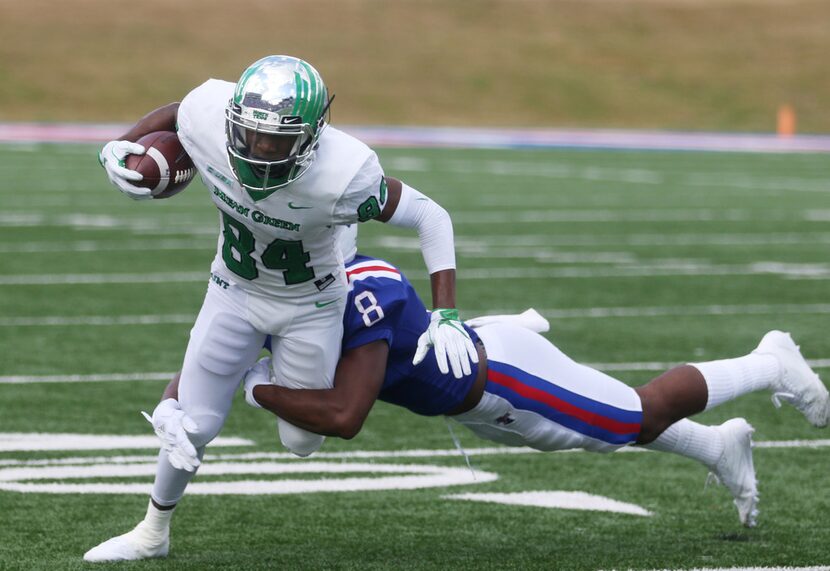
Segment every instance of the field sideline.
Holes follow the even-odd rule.
[[[443,420],[422,418],[379,402],[361,434],[352,441],[328,440],[321,453],[308,460],[289,459],[277,444],[272,418],[237,401],[219,441],[174,518],[170,559],[111,568],[220,569],[722,569],[779,568],[827,569],[830,531],[823,521],[830,505],[823,487],[829,469],[827,432],[811,428],[792,408],[774,409],[767,396],[757,393],[699,416],[708,425],[743,415],[755,426],[761,498],[760,527],[743,530],[724,488],[704,485],[706,470],[682,458],[654,453],[599,455],[585,453],[545,454],[495,448],[456,427],[471,465],[456,451]],[[459,302],[464,316],[537,308],[552,321],[548,337],[571,356],[636,385],[666,366],[748,353],[769,328],[789,330],[825,381],[830,373],[830,338],[827,334],[830,226],[830,187],[825,154],[677,152],[621,150],[379,148],[386,170],[438,200],[454,217],[459,263]],[[143,513],[154,463],[152,433],[137,411],[152,409],[170,373],[178,369],[189,329],[200,305],[215,244],[216,214],[200,182],[169,201],[133,203],[110,188],[89,144],[0,144],[0,476],[0,569],[89,569],[80,559],[86,549],[133,526]],[[371,222],[361,227],[360,249],[398,264],[424,295],[428,287],[415,236]]]

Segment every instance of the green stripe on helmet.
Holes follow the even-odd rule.
[[[247,68],[243,73],[235,88],[233,99],[235,103],[242,104],[242,101],[246,85],[251,76],[252,76],[259,71],[262,60],[259,60]]]

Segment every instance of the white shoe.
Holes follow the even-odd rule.
[[[741,523],[747,527],[755,527],[757,518],[759,497],[753,461],[751,436],[754,431],[753,427],[743,418],[736,418],[727,421],[719,426],[713,428],[720,433],[723,440],[724,448],[720,458],[715,465],[710,467],[715,477],[732,493]]]
[[[87,551],[84,556],[84,560],[88,562],[105,562],[137,560],[166,557],[169,550],[169,530],[166,530],[162,537],[149,533],[143,526],[144,522],[141,522],[130,532],[110,539]]]
[[[777,408],[781,406],[780,400],[787,401],[797,408],[813,426],[822,427],[827,426],[830,415],[830,397],[826,388],[818,376],[809,366],[801,354],[799,348],[792,339],[789,333],[774,330],[769,332],[764,336],[753,354],[767,354],[776,357],[780,364],[782,372],[773,389],[773,402]]]

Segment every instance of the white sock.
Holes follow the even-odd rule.
[[[160,538],[166,536],[169,532],[169,526],[175,507],[168,510],[161,510],[156,508],[151,499],[145,517],[140,524],[142,531],[148,535]]]
[[[705,411],[747,393],[771,388],[774,381],[781,375],[780,364],[774,356],[767,355],[750,354],[742,357],[698,363],[688,363],[700,371],[704,378],[708,389],[708,399]]]
[[[644,448],[673,453],[700,461],[708,467],[713,467],[721,457],[724,447],[722,438],[718,431],[712,427],[703,425],[687,419],[683,419],[669,426],[654,442],[643,445]]]

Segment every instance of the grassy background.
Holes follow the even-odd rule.
[[[830,47],[830,4],[824,0],[428,0],[279,0],[177,0],[147,0],[138,4],[107,0],[0,2],[0,121],[131,121],[160,105],[177,99],[210,76],[235,81],[249,63],[269,53],[289,53],[312,61],[338,96],[333,118],[340,123],[497,126],[575,126],[774,131],[777,106],[786,102],[796,107],[801,132],[830,132],[830,78],[826,63]]]
[[[489,151],[384,149],[380,155],[388,174],[405,179],[446,205],[455,221],[460,266],[459,301],[465,316],[492,311],[518,311],[532,305],[552,318],[551,340],[576,359],[588,363],[680,362],[740,355],[753,348],[766,329],[790,329],[809,359],[830,358],[827,330],[827,245],[830,240],[830,205],[824,156],[592,151]],[[187,496],[175,515],[170,559],[111,568],[218,569],[636,569],[827,564],[829,498],[822,487],[830,466],[826,448],[760,449],[755,454],[762,495],[760,527],[743,530],[725,489],[703,486],[706,469],[685,459],[657,453],[612,455],[564,454],[473,456],[473,465],[501,476],[493,483],[402,492],[343,493],[239,497]],[[201,302],[215,243],[216,213],[199,181],[177,198],[149,203],[132,203],[108,186],[89,146],[0,145],[0,196],[4,218],[0,230],[0,317],[10,319],[184,315],[184,321],[167,325],[0,325],[0,376],[174,371],[179,367],[191,322]],[[80,558],[89,547],[136,524],[147,504],[144,495],[55,495],[0,492],[0,569],[86,569]],[[0,431],[148,435],[148,427],[137,411],[152,408],[165,382],[0,384]],[[327,440],[323,451],[449,449],[453,446],[441,419],[424,419],[379,402],[362,433],[354,441]],[[651,517],[447,501],[441,495],[464,492],[515,492],[530,490],[580,490],[638,504],[656,514]],[[711,425],[741,415],[755,424],[757,440],[819,439],[827,433],[812,428],[791,408],[774,411],[766,394],[751,395],[698,417]],[[361,227],[360,248],[402,266],[424,295],[428,286],[413,234],[371,223]],[[279,451],[272,418],[237,399],[222,435],[250,438],[256,446],[211,452]],[[46,285],[13,285],[15,277],[109,274],[174,274],[200,272],[205,276],[186,282]],[[0,461],[36,462],[64,456],[153,455],[149,450],[121,451],[0,453]],[[377,461],[464,467],[460,457]],[[656,373],[647,371],[611,372],[626,382],[639,385]],[[590,317],[587,311],[594,308],[625,308],[631,315]],[[460,427],[457,432],[466,448],[487,446]],[[530,270],[548,272],[548,277],[504,277]],[[706,314],[715,305],[733,308],[731,314]],[[754,264],[778,264],[779,271],[759,272]],[[650,308],[663,308],[665,315],[636,315]]]

